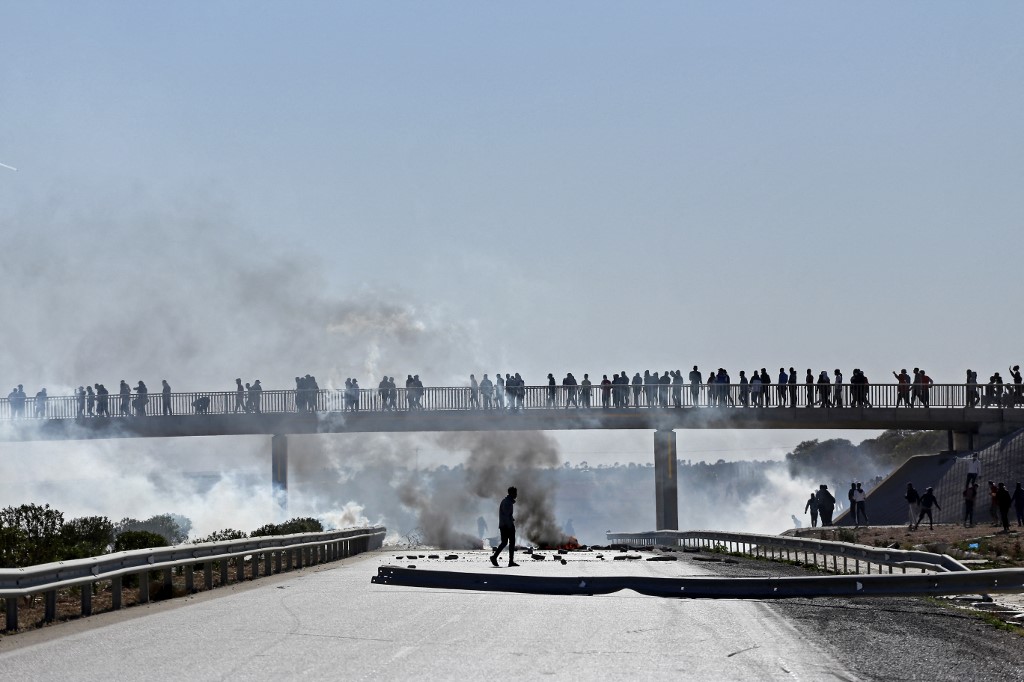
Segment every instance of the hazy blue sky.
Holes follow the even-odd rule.
[[[960,381],[967,366],[985,375],[1021,361],[1021,219],[1024,209],[1024,6],[1020,2],[528,3],[13,2],[0,0],[0,161],[20,170],[0,169],[0,262],[5,274],[5,341],[0,347],[0,384],[69,388],[85,382],[168,378],[176,389],[230,388],[236,375],[284,388],[296,373],[311,372],[336,384],[355,374],[367,386],[384,374],[420,373],[429,385],[461,381],[471,373],[520,371],[531,384],[554,374],[725,366],[731,369],[862,367],[875,383],[901,367],[924,366],[937,382]],[[679,444],[734,456],[762,455],[767,444],[795,445],[805,434],[684,434]],[[644,459],[651,435],[625,436],[610,460]],[[616,440],[596,437],[565,446],[578,462]]]

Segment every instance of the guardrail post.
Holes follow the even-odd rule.
[[[5,599],[6,607],[6,618],[5,629],[8,631],[16,631],[18,628],[18,608],[17,597],[9,597]]]
[[[112,610],[118,610],[122,608],[122,589],[123,585],[122,576],[118,575],[113,577],[111,580],[112,606]]]
[[[44,622],[53,622],[56,618],[56,590],[51,590],[44,593]]]
[[[167,567],[164,571],[164,581],[163,585],[165,590],[168,592],[168,597],[173,591],[173,567]]]
[[[138,574],[139,586],[139,594],[138,603],[142,604],[150,602],[149,577],[149,571],[143,571]]]
[[[220,560],[220,585],[223,586],[227,585],[229,582],[229,559],[226,557]]]
[[[204,584],[206,590],[213,590],[213,561],[205,561],[203,570],[204,574]]]
[[[278,574],[282,572],[283,554],[283,550],[278,550],[272,554],[274,554],[275,570]]]
[[[245,578],[245,559],[244,555],[239,555],[236,559],[236,582],[244,582]]]
[[[195,593],[194,582],[194,565],[190,564],[183,567],[183,571],[185,579],[185,586],[186,592],[191,593],[189,594]]]
[[[4,630],[11,632],[17,630],[17,597],[8,597],[4,600],[7,605],[7,621]]]
[[[273,553],[269,551],[264,551],[264,575],[268,576],[272,574],[272,555]]]
[[[93,583],[89,583],[80,586],[81,592],[81,616],[88,616],[92,614],[92,597]]]

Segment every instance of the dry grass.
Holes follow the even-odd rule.
[[[798,537],[812,537],[828,540],[841,541],[878,547],[889,547],[901,549],[917,549],[951,555],[958,559],[987,560],[988,564],[970,564],[974,568],[1024,567],[1024,551],[1021,546],[1024,541],[1024,528],[1012,526],[1009,533],[1003,533],[1001,527],[982,524],[967,528],[951,524],[936,524],[933,531],[924,526],[912,531],[906,526],[888,526],[836,527],[796,530]]]

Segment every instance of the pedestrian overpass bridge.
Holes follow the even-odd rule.
[[[975,384],[933,384],[924,394],[896,384],[831,387],[827,394],[816,386],[773,386],[762,395],[765,405],[751,406],[749,387],[734,385],[700,385],[694,392],[686,384],[626,394],[630,404],[617,407],[601,388],[525,386],[488,400],[469,387],[434,387],[418,389],[284,391],[266,390],[255,401],[234,391],[155,394],[140,403],[137,395],[109,395],[109,416],[95,416],[95,405],[78,396],[0,400],[0,442],[135,438],[271,435],[272,480],[275,488],[287,490],[287,435],[362,433],[468,431],[653,430],[657,529],[677,529],[676,429],[732,429],[883,430],[888,429],[947,430],[950,451],[970,451],[1024,426],[1024,405],[1014,386],[996,396],[992,390],[982,399]]]

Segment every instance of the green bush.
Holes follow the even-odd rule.
[[[60,530],[63,524],[63,513],[46,505],[24,504],[18,507],[6,507],[0,511],[0,566],[9,568],[29,566],[53,562],[60,560],[61,542]]]
[[[191,528],[191,521],[181,515],[161,514],[142,521],[126,517],[115,525],[114,530],[116,535],[129,531],[144,531],[161,535],[166,541],[165,545],[174,545],[186,542],[188,538],[188,532]]]
[[[114,551],[116,552],[143,549],[168,546],[168,543],[162,535],[147,531],[129,531],[120,532],[116,537],[114,544]]]
[[[112,522],[106,517],[100,516],[74,518],[62,526],[60,533],[62,546],[61,553],[61,559],[77,559],[98,556],[109,552],[114,542],[114,530]]]
[[[248,537],[245,532],[233,529],[223,529],[212,533],[206,537],[194,540],[193,543],[221,542],[240,539],[244,539]]]
[[[323,532],[323,525],[319,520],[311,517],[300,517],[291,519],[281,524],[267,524],[257,529],[250,533],[250,537],[257,537],[279,535],[286,535],[300,533]]]

